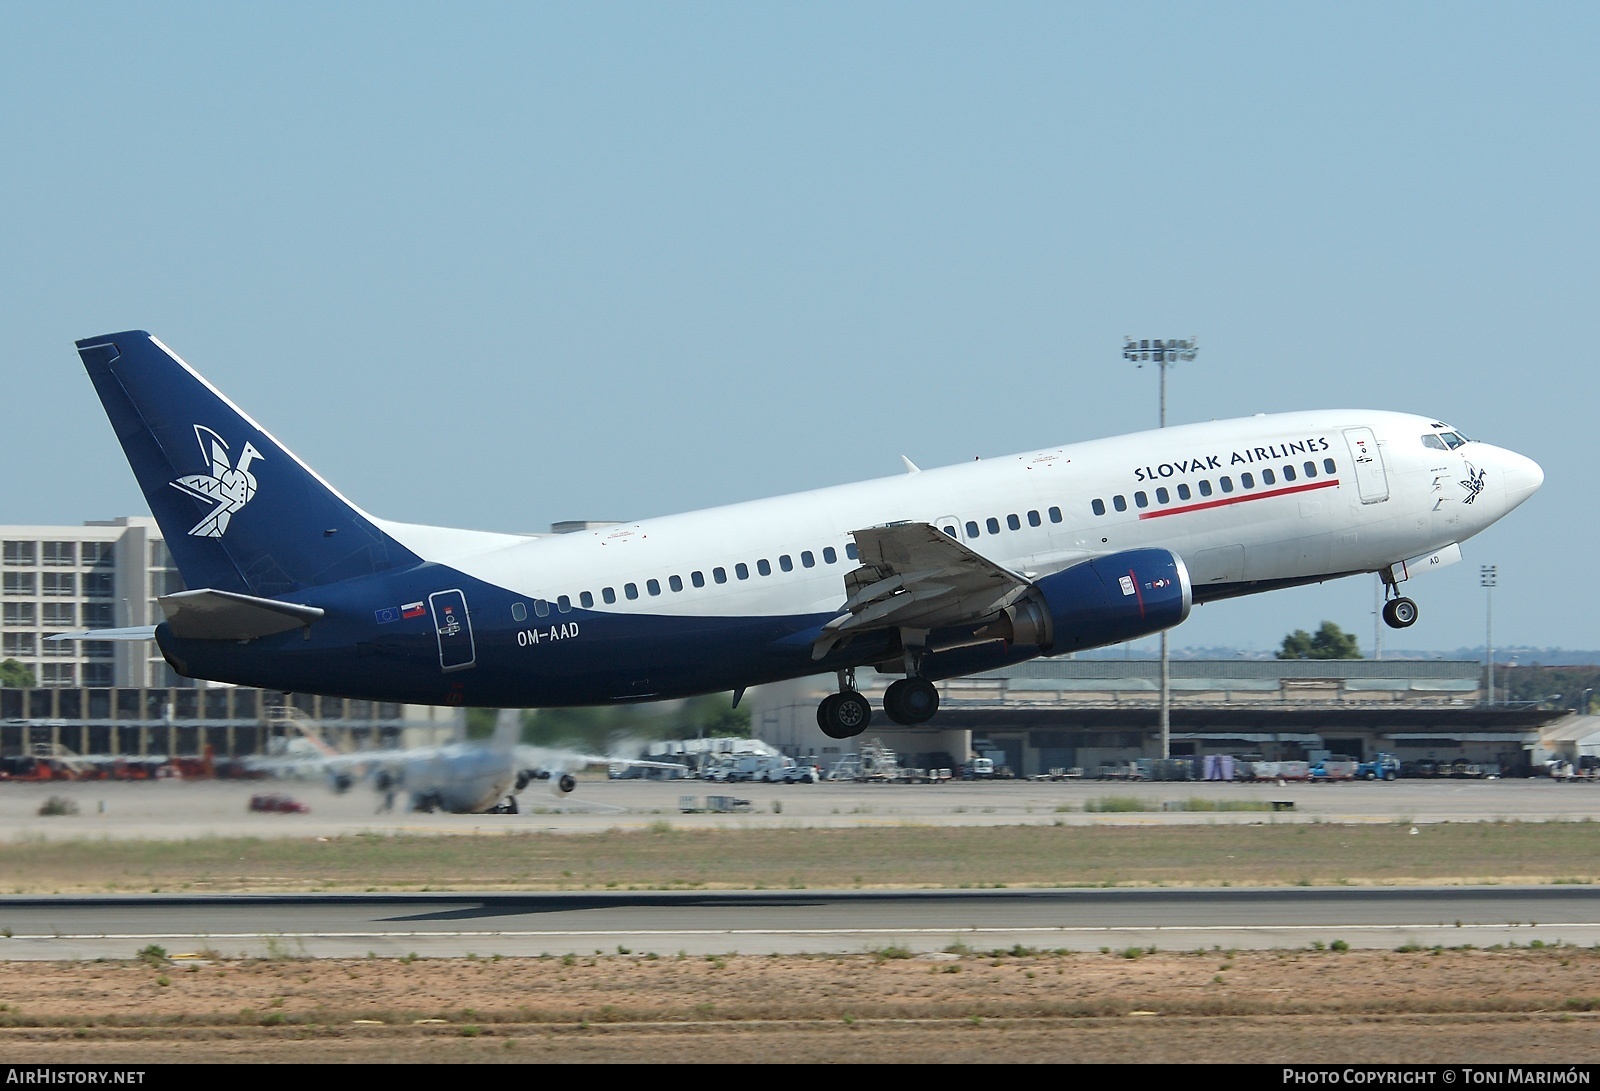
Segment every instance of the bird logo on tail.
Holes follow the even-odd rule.
[[[187,533],[191,536],[221,538],[227,529],[232,516],[246,505],[254,496],[257,488],[256,478],[249,471],[250,463],[264,457],[251,443],[246,442],[235,466],[230,461],[228,445],[214,430],[195,424],[194,429],[203,459],[211,465],[210,475],[194,474],[169,482],[172,486],[199,500],[216,505]]]

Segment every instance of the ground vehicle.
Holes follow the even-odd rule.
[[[995,775],[995,767],[993,759],[985,757],[978,757],[973,759],[964,767],[962,775],[964,779],[970,780],[977,779],[993,779]]]
[[[1309,778],[1316,782],[1351,780],[1358,776],[1360,763],[1355,759],[1345,755],[1333,754],[1325,757],[1311,764],[1309,771]]]
[[[1360,763],[1356,772],[1357,778],[1369,780],[1381,779],[1387,781],[1396,779],[1400,772],[1400,762],[1394,754],[1380,752],[1371,760]]]
[[[275,794],[255,794],[250,799],[248,808],[251,812],[268,813],[310,813],[309,806],[287,795]]]

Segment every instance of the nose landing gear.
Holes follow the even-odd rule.
[[[1407,628],[1416,622],[1418,615],[1418,607],[1414,601],[1406,597],[1397,597],[1386,602],[1382,610],[1383,621],[1391,628]]]

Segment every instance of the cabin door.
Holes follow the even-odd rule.
[[[1360,500],[1364,504],[1378,503],[1388,499],[1389,493],[1386,474],[1378,444],[1370,428],[1350,428],[1343,431],[1350,450]]]

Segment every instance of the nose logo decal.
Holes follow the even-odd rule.
[[[1458,483],[1467,491],[1463,503],[1472,504],[1484,487],[1486,471],[1475,469],[1469,461],[1467,465],[1468,477]]]
[[[235,466],[230,459],[228,444],[214,431],[204,426],[194,425],[202,459],[210,464],[210,474],[196,474],[182,477],[169,483],[174,487],[198,500],[209,502],[215,505],[203,519],[187,532],[191,536],[221,538],[228,528],[232,515],[242,509],[256,495],[257,479],[248,471],[252,462],[264,457],[249,442],[245,443]]]

